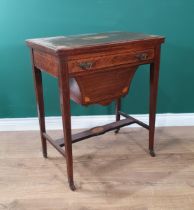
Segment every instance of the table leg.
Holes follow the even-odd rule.
[[[71,120],[70,103],[70,99],[69,80],[68,71],[67,67],[65,63],[61,62],[60,64],[59,71],[59,83],[60,101],[63,127],[64,139],[65,153],[66,157],[67,171],[68,178],[70,189],[74,191],[75,189],[75,187],[73,179],[73,167],[72,148],[72,144],[71,125]]]
[[[117,98],[119,99],[116,99],[115,109],[116,115],[116,121],[119,121],[120,120],[120,116],[119,112],[121,108],[121,98]],[[115,130],[115,134],[117,134],[118,133],[120,129],[116,129],[118,130]]]
[[[47,143],[45,138],[42,134],[46,132],[45,125],[45,119],[44,102],[43,94],[42,79],[42,75],[40,69],[36,68],[33,63],[33,68],[34,82],[36,95],[37,107],[38,114],[39,120],[40,130],[41,138],[42,148],[42,152],[44,157],[47,158]]]
[[[153,157],[155,156],[154,149],[154,143],[155,125],[155,120],[157,100],[158,86],[159,74],[160,56],[160,47],[156,48],[155,60],[154,63],[150,64],[150,104],[149,121],[149,151],[151,156]]]

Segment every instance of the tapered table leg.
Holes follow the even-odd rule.
[[[72,148],[72,143],[71,126],[71,122],[70,103],[70,97],[69,84],[69,80],[67,68],[66,63],[63,63],[63,61],[60,61],[59,74],[59,83],[60,101],[62,117],[63,128],[64,138],[64,142],[66,159],[67,167],[67,172],[70,189],[74,191],[76,189],[74,184],[73,175],[73,167]]]
[[[47,143],[45,137],[43,136],[43,132],[44,134],[46,130],[45,127],[45,119],[44,102],[43,94],[42,79],[42,75],[40,69],[39,69],[34,66],[33,57],[33,51],[32,53],[32,61],[33,69],[34,83],[36,96],[37,108],[39,120],[40,130],[41,139],[42,147],[42,152],[44,157],[47,158]]]
[[[159,75],[160,57],[160,47],[157,47],[156,50],[156,57],[154,63],[153,62],[150,66],[150,104],[149,121],[149,151],[151,156],[153,157],[155,156],[154,147],[154,143],[155,125],[156,109],[157,101],[158,85]]]
[[[116,121],[119,121],[120,120],[120,116],[119,112],[121,108],[121,98],[119,98],[116,100],[115,107]],[[118,130],[115,130],[115,134],[117,134],[118,133],[120,129],[116,129]]]

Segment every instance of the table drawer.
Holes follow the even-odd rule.
[[[94,70],[101,69],[108,67],[116,66],[134,63],[140,63],[145,62],[154,58],[154,49],[147,49],[149,50],[134,51],[119,53],[111,55],[101,55],[103,56],[96,55],[98,56],[91,55],[91,57],[82,58],[73,60],[70,60],[68,63],[69,71],[73,73],[74,72],[86,71],[90,70],[90,71]]]

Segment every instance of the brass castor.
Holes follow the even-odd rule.
[[[115,134],[118,134],[120,129],[121,128],[115,130]]]
[[[153,157],[155,157],[156,156],[154,150],[149,150],[150,155]]]
[[[71,182],[69,182],[69,186],[72,191],[75,191],[76,189],[76,188],[73,181]]]

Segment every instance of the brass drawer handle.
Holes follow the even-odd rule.
[[[83,62],[78,64],[80,68],[82,68],[84,70],[90,70],[92,67],[94,63],[89,61],[85,61],[87,62]]]
[[[144,61],[148,59],[148,54],[146,53],[142,53],[135,56],[141,61]]]

